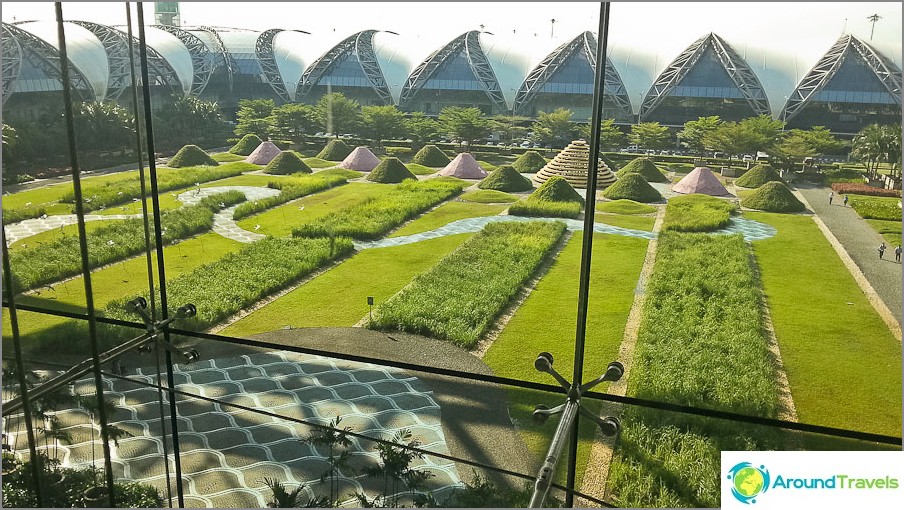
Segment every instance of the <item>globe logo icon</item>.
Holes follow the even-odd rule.
[[[763,466],[756,467],[748,462],[743,462],[736,465],[730,469],[727,477],[732,483],[731,487],[732,495],[739,501],[746,504],[751,504],[756,503],[755,498],[768,490],[770,478],[768,470]]]

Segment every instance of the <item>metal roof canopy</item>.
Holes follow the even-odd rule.
[[[301,100],[307,98],[314,86],[318,85],[321,79],[325,76],[345,57],[353,51],[357,56],[358,63],[370,83],[372,88],[385,105],[393,105],[392,95],[378,62],[374,48],[373,39],[378,30],[370,29],[356,33],[342,41],[310,65],[305,71],[298,85],[296,97]]]
[[[189,52],[192,62],[193,76],[190,94],[196,96],[200,95],[206,87],[214,70],[214,66],[209,59],[210,51],[206,44],[199,38],[193,34],[187,31],[177,27],[166,25],[152,25],[152,27],[168,32],[179,39]]]

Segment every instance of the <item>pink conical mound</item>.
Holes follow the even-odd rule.
[[[447,165],[437,174],[441,176],[448,176],[466,179],[484,179],[488,174],[477,162],[470,153],[460,153]]]
[[[281,151],[277,146],[270,141],[264,141],[248,156],[246,157],[245,161],[251,163],[261,165],[265,165],[271,162]]]
[[[358,146],[337,166],[346,169],[364,172],[370,172],[380,163],[380,159],[373,154],[366,146]]]
[[[727,190],[709,168],[705,167],[697,167],[691,172],[672,187],[672,191],[683,194],[692,194],[696,193],[714,196],[723,196],[731,194]]]

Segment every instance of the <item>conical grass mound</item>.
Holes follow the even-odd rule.
[[[220,164],[209,156],[206,152],[196,145],[187,145],[183,147],[168,161],[167,166],[174,168],[197,166],[203,165],[206,166],[217,166]]]
[[[613,200],[626,199],[644,203],[655,202],[661,200],[661,194],[654,188],[638,173],[628,173],[619,179],[602,193],[603,197]]]
[[[340,139],[335,139],[330,141],[316,157],[320,159],[331,161],[342,161],[351,153],[352,149],[345,142]]]
[[[479,189],[504,191],[505,192],[515,192],[528,191],[534,188],[531,181],[522,175],[511,165],[501,165],[478,184]]]
[[[390,157],[385,159],[370,172],[366,178],[367,180],[379,183],[399,183],[405,180],[412,179],[417,179],[398,158]]]
[[[426,145],[417,152],[411,160],[411,163],[433,168],[446,167],[452,160],[435,145]]]
[[[527,198],[532,201],[557,202],[574,202],[584,204],[584,200],[580,195],[564,178],[557,176],[552,176]]]
[[[768,165],[758,164],[743,174],[742,176],[735,180],[735,185],[747,188],[758,188],[769,182],[783,182],[780,176]]]
[[[251,134],[245,134],[228,152],[230,153],[244,156],[248,156],[263,142],[257,135]]]
[[[532,151],[527,151],[517,158],[511,166],[518,172],[523,173],[536,173],[546,165],[547,161],[536,151],[530,150]]]
[[[264,173],[276,175],[287,175],[295,173],[312,173],[312,170],[295,151],[282,151],[263,168]]]
[[[746,208],[772,212],[801,212],[805,210],[804,204],[798,200],[784,183],[773,181],[765,184],[759,187],[741,200],[741,205]]]
[[[635,158],[616,173],[617,177],[621,178],[629,174],[639,174],[648,182],[666,183],[670,181],[660,172],[654,162],[648,158]]]

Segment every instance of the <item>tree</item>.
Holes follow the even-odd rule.
[[[239,109],[237,113],[237,117],[238,123],[234,131],[237,136],[243,136],[247,134],[254,134],[263,139],[268,139],[270,132],[270,122],[268,119],[275,108],[275,104],[273,100],[267,99],[243,99],[239,101]]]
[[[501,138],[500,143],[513,143],[516,139],[525,137],[528,129],[523,125],[531,119],[521,116],[497,115],[491,118],[493,131],[501,133]]]
[[[366,106],[362,108],[362,133],[367,137],[376,141],[379,147],[383,139],[396,139],[404,137],[407,133],[404,114],[394,105],[387,106]]]
[[[604,119],[600,125],[600,144],[601,150],[614,150],[624,144],[625,134],[619,128],[614,125],[614,119]],[[590,140],[592,135],[591,130],[591,124],[590,123],[579,126],[578,130],[578,135],[585,140]]]
[[[882,126],[874,124],[866,127],[857,134],[852,141],[852,150],[851,154],[859,160],[866,166],[869,178],[877,179],[880,162],[891,163],[895,174],[900,174],[901,152],[901,130],[900,125],[892,126],[888,125]]]
[[[98,151],[122,148],[134,142],[135,125],[134,118],[129,111],[114,102],[91,101],[80,103],[76,106],[73,119],[77,142],[81,149]]]
[[[571,122],[573,111],[563,108],[559,108],[551,112],[539,112],[538,118],[533,125],[533,140],[537,143],[545,145],[552,145],[558,147],[564,147],[577,137],[578,127],[575,123]]]
[[[716,131],[721,123],[721,119],[717,116],[710,116],[706,117],[701,117],[696,120],[686,122],[683,129],[677,135],[678,140],[691,151],[701,156],[708,148],[704,141],[706,135]]]
[[[184,142],[197,138],[212,130],[218,130],[223,124],[220,108],[216,102],[201,100],[193,96],[184,96],[180,94],[174,94],[161,108],[156,117],[164,124],[165,129],[161,130],[164,138]]]
[[[662,150],[669,147],[670,145],[668,128],[659,124],[659,122],[643,122],[631,126],[631,132],[628,136],[630,142],[637,145],[642,148]]]
[[[823,154],[834,155],[841,154],[847,146],[847,143],[836,138],[826,127],[820,126],[815,126],[808,130],[793,130],[805,139],[807,144],[818,154]]]
[[[766,142],[764,136],[760,133],[756,132],[750,125],[746,125],[742,122],[722,122],[716,129],[705,134],[703,138],[703,145],[706,147],[716,151],[720,151],[730,155],[745,153],[751,153],[765,148]]]
[[[486,138],[491,129],[491,122],[483,116],[483,113],[477,108],[447,107],[440,112],[439,119],[440,129],[452,138],[465,141],[472,145],[479,140]]]
[[[416,146],[422,146],[427,142],[433,140],[439,133],[439,124],[433,119],[428,117],[422,112],[414,112],[404,121],[406,130],[408,135]]]
[[[335,92],[322,96],[315,107],[321,124],[327,132],[333,133],[337,138],[340,133],[356,133],[359,127],[360,121],[360,106],[358,102],[348,98],[341,93]]]
[[[12,149],[16,146],[18,139],[18,135],[16,129],[6,123],[2,123],[2,154],[3,160],[8,161],[10,157]]]
[[[768,115],[761,115],[744,119],[738,123],[758,138],[758,146],[743,152],[751,152],[759,150],[767,152],[773,145],[781,140],[784,127],[784,122],[778,120],[774,120]]]
[[[304,134],[308,134],[316,130],[319,125],[319,120],[314,105],[298,104],[290,103],[274,108],[268,119],[272,136],[282,140],[289,140],[296,143],[300,142]]]
[[[781,141],[775,144],[769,149],[770,159],[772,166],[789,170],[796,170],[806,158],[815,156],[817,153],[804,130],[794,129],[786,134]]]

